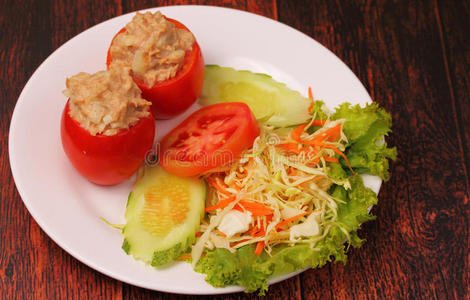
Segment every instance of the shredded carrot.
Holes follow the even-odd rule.
[[[313,146],[330,148],[331,149],[345,159],[349,167],[353,174],[356,174],[352,168],[345,154],[338,149],[332,145],[325,143],[325,139],[330,142],[334,141],[338,139],[341,133],[341,124],[339,124],[334,127],[327,130],[313,139],[314,140],[302,140],[300,137],[306,125],[307,124],[303,124],[291,131],[291,138],[299,143],[307,144],[308,145]],[[284,143],[279,145],[281,148],[297,153],[297,154],[306,153],[307,149],[304,147],[299,148],[298,144],[294,143]],[[324,156],[325,161],[339,163],[338,158]],[[309,165],[313,165],[317,164],[320,160],[320,158],[317,158],[306,164]],[[326,122],[323,120],[315,120],[312,124],[316,125],[315,123],[319,124],[323,124]],[[314,156],[319,152],[315,151],[310,151],[307,155]]]
[[[184,254],[182,255],[178,257],[177,256],[177,260],[184,260],[191,259],[192,257],[192,255],[190,254]],[[205,257],[207,255],[203,253],[202,255],[201,253],[201,257]]]
[[[325,143],[320,141],[316,141],[312,140],[313,141],[301,141],[304,143],[311,145],[315,145],[320,146],[331,149],[340,156],[345,159],[346,163],[347,163],[349,168],[354,175],[356,174],[351,165],[345,154],[339,150],[339,149],[334,146],[330,144]],[[333,161],[333,158],[329,158],[329,160]]]
[[[234,183],[234,187],[233,188],[238,191],[240,191],[242,188],[240,185],[235,182]]]
[[[309,99],[311,99],[312,100],[309,106],[308,111],[309,114],[312,114],[313,104],[314,106],[314,100],[312,90],[310,86],[308,88],[308,95]]]
[[[216,179],[215,179],[218,185],[223,188],[227,188],[228,187],[220,177],[216,177]]]
[[[301,184],[303,184],[307,183],[311,181],[315,181],[320,179],[324,176],[315,176],[309,180],[306,181]]]
[[[229,205],[231,202],[235,200],[235,196],[233,196],[226,199],[222,200],[221,200],[216,204],[212,206],[207,207],[205,208],[205,212],[207,212],[218,209],[222,209]]]
[[[309,106],[308,109],[308,113],[311,114],[312,114],[312,110],[313,108],[314,102],[312,101]]]
[[[292,217],[284,220],[276,225],[275,228],[277,230],[281,227],[299,218],[308,214],[312,213],[314,211],[307,211],[309,212],[305,212]]]
[[[299,143],[305,144],[313,146],[323,146],[324,144],[324,142],[323,141],[315,140],[303,140],[299,141]]]
[[[292,176],[296,176],[296,169],[292,167],[290,167],[289,170],[290,175]]]
[[[306,126],[310,124],[309,123],[304,124],[300,125],[291,131],[290,135],[293,140],[299,142],[299,143],[302,142],[302,141],[300,137],[302,133],[303,133]],[[326,120],[314,120],[311,124],[313,126],[323,126],[326,122]]]
[[[298,144],[292,143],[281,143],[283,144],[278,144],[278,146],[286,150],[292,151],[296,152],[298,148]]]
[[[213,232],[222,236],[224,237],[228,236],[226,234],[218,230],[213,230]]]
[[[260,229],[259,230],[258,226],[253,226],[245,233],[252,236],[257,233]]]
[[[344,158],[347,163],[349,168],[354,175],[356,174],[352,168],[349,161],[344,153],[342,152],[334,146],[330,144],[325,143],[324,140],[327,137],[329,142],[331,138],[337,139],[341,132],[341,124],[338,125],[328,130],[311,141],[307,140],[301,140],[300,136],[304,129],[307,124],[303,124],[291,131],[291,137],[297,142],[315,146],[320,146],[332,149],[332,150],[343,158]]]
[[[240,200],[234,208],[234,209],[238,210],[242,212],[244,211],[244,209],[250,212],[251,212],[253,217],[269,215],[273,214],[273,211],[269,208],[267,207],[263,204],[258,202],[254,202],[250,201]]]
[[[266,231],[265,230],[261,230],[259,231],[258,231],[252,234],[253,237],[260,237],[265,235],[266,233]]]
[[[339,163],[339,160],[338,159],[334,157],[324,156],[323,159],[328,162],[334,162]]]
[[[261,242],[258,242],[256,247],[255,252],[256,255],[260,255],[262,252],[264,248],[265,244],[265,242],[263,241],[259,241]]]
[[[180,256],[176,259],[181,260],[186,260],[192,258],[192,255],[190,254],[184,254]]]
[[[314,126],[324,126],[324,125],[326,122],[326,120],[314,120],[311,125]]]
[[[263,224],[259,224],[251,229],[248,233],[250,235],[254,237],[260,237],[266,235],[266,230],[262,227],[265,227],[261,225]],[[271,217],[270,219],[272,219]]]
[[[298,144],[294,143],[282,143],[284,144],[279,144],[278,146],[286,150],[297,153],[298,154],[302,153],[307,151],[308,150],[302,147],[300,148],[299,149]]]
[[[297,127],[293,130],[291,131],[290,135],[293,140],[299,142],[301,142],[301,138],[300,137],[304,130],[307,125],[308,124],[303,124]]]
[[[316,159],[315,157],[315,159],[311,161],[306,163],[307,166],[313,166],[319,163],[320,159],[318,156]]]
[[[325,147],[332,149],[335,153],[339,154],[341,157],[345,159],[346,163],[347,163],[349,168],[354,175],[356,175],[355,171],[353,170],[351,165],[345,154],[338,149],[332,145],[328,144],[325,144]]]
[[[217,177],[216,178],[216,179],[211,178],[207,178],[208,183],[219,192],[225,195],[230,195],[230,194],[226,189],[225,183]],[[218,179],[220,180],[217,180]]]
[[[240,200],[235,206],[234,209],[238,210],[242,212],[245,210],[251,212],[253,217],[269,215],[273,214],[273,211],[262,203],[249,201]],[[220,201],[216,204],[212,206],[206,207],[205,210],[207,212],[218,209],[222,209],[229,205],[233,201],[235,200],[235,195],[226,199]]]
[[[259,219],[256,223],[258,224],[255,226],[251,227],[247,233],[248,234],[255,237],[262,236],[266,234],[266,233],[265,229],[268,223],[272,221],[273,215],[271,214],[263,217],[267,220]]]
[[[323,141],[326,139],[331,142],[332,142],[338,139],[341,133],[341,124],[339,124],[334,127],[331,128],[320,134],[313,139],[315,141]]]

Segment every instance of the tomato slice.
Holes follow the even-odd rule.
[[[108,136],[99,134],[94,136],[81,126],[79,122],[72,118],[69,113],[69,102],[67,102],[62,115],[61,126],[61,136],[63,148],[70,161],[80,174],[92,182],[101,185],[113,185],[121,182],[133,175],[144,161],[147,153],[152,149],[155,132],[155,122],[152,114],[139,120],[139,121],[128,129],[121,130],[117,134]]]
[[[201,50],[196,40],[191,49],[186,52],[182,68],[177,72],[176,76],[167,80],[158,83],[150,87],[145,85],[142,81],[135,77],[132,77],[142,92],[142,98],[152,102],[152,111],[156,119],[169,119],[187,110],[196,100],[199,96],[203,87],[204,75],[204,61]],[[110,52],[111,46],[114,40],[119,34],[124,32],[126,28],[122,28],[114,37],[108,50],[107,59],[107,63],[108,69],[112,59]],[[190,31],[186,26],[176,20],[164,17],[169,21],[175,24],[175,27],[184,29]]]
[[[237,102],[215,104],[202,108],[191,115],[162,139],[159,147],[159,162],[167,172],[181,176],[193,176],[232,162],[239,158],[243,151],[251,147],[256,137],[259,136],[260,130],[254,116],[246,104]]]

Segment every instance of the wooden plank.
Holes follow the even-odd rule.
[[[278,16],[277,15],[277,3],[275,0],[273,1],[263,1],[251,0],[247,0],[246,3],[246,10],[250,12],[254,13],[267,17],[277,20]]]
[[[461,223],[462,233],[466,237],[466,241],[462,238],[461,248],[461,252],[468,255],[470,246],[469,222],[470,210],[469,204],[470,194],[469,180],[470,160],[470,61],[470,37],[468,33],[470,30],[470,23],[467,21],[470,16],[470,3],[467,1],[457,1],[453,2],[445,1],[435,1],[434,5],[436,17],[438,21],[439,31],[442,43],[441,47],[446,69],[447,81],[449,88],[450,100],[453,106],[453,111],[454,115],[453,120],[456,124],[457,130],[455,137],[460,145],[460,152],[456,154],[456,160],[462,160],[462,171],[465,178],[466,189],[466,193],[462,196],[460,205],[463,223]],[[449,291],[449,296],[458,299],[462,299],[469,295],[470,277],[469,259],[463,259],[458,262],[456,257],[453,262],[448,263],[455,264],[453,272],[449,275],[455,281],[460,283],[461,288],[454,288]]]
[[[302,274],[302,290],[305,298],[360,298],[400,298],[425,299],[450,298],[454,295],[463,295],[464,277],[469,268],[463,266],[468,254],[468,217],[464,205],[468,191],[461,159],[462,151],[456,138],[457,130],[448,86],[437,23],[432,2],[358,1],[313,1],[300,6],[291,1],[279,1],[279,20],[290,24],[311,36],[338,55],[358,76],[370,93],[373,99],[390,111],[395,121],[393,134],[388,138],[390,144],[398,146],[399,158],[391,167],[392,179],[383,186],[380,194],[381,202],[373,211],[377,216],[377,221],[365,225],[359,234],[369,240],[363,247],[352,251],[348,265],[334,264]],[[459,31],[453,25],[449,30]]]

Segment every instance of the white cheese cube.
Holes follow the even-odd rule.
[[[238,233],[244,232],[248,230],[249,226],[252,221],[252,217],[250,212],[241,212],[237,210],[231,210],[224,216],[221,222],[218,227],[218,230],[224,233],[228,238]]]
[[[318,222],[318,218],[319,214],[312,213],[306,218],[305,222],[295,225],[290,228],[290,241],[294,242],[299,238],[303,236],[306,237],[316,236],[316,235],[320,234],[320,227]]]

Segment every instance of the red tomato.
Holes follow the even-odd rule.
[[[204,107],[195,112],[169,133],[161,141],[159,151],[159,161],[163,168],[170,173],[181,176],[193,176],[232,162],[240,157],[241,153],[252,146],[255,139],[259,135],[260,131],[255,118],[247,105],[243,103],[233,102],[216,104]]]
[[[151,114],[147,117],[143,118],[128,129],[123,130],[114,135],[107,136],[98,134],[94,136],[81,126],[79,122],[72,118],[69,113],[69,102],[67,102],[62,115],[61,124],[61,132],[62,144],[65,152],[72,164],[80,173],[91,182],[102,185],[111,185],[119,183],[130,177],[134,173],[135,173],[144,160],[147,153],[152,147],[155,133],[155,122]]]
[[[156,119],[169,119],[187,110],[196,100],[199,96],[203,87],[204,73],[204,60],[198,43],[194,42],[191,50],[186,51],[183,66],[177,73],[175,77],[169,79],[158,83],[151,87],[147,86],[137,78],[134,77],[134,80],[142,92],[142,98],[152,102],[152,110]],[[165,18],[175,24],[176,28],[181,28],[190,31],[183,24],[170,18]],[[108,68],[112,60],[109,46],[107,59]],[[112,44],[117,35],[125,31],[125,27],[116,34],[111,43]]]

